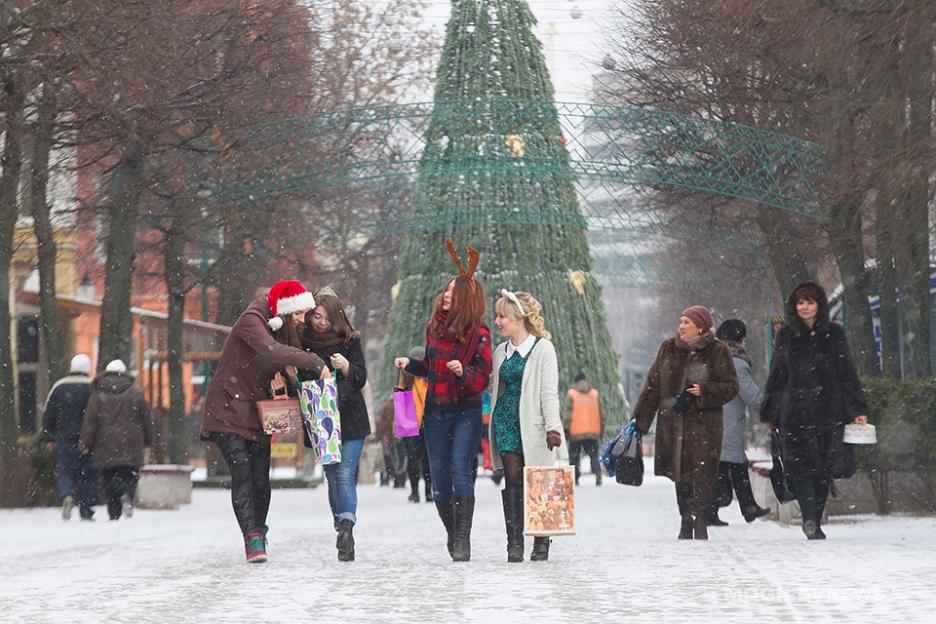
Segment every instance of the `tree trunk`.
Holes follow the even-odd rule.
[[[844,289],[843,299],[845,308],[848,340],[854,361],[860,375],[867,376],[879,376],[878,362],[871,311],[869,306],[868,295],[870,291],[869,274],[864,268],[865,258],[863,250],[859,197],[857,193],[852,193],[832,207],[827,227],[833,252],[836,258]]]
[[[135,146],[129,148],[113,172],[111,195],[107,204],[108,226],[106,245],[107,260],[106,265],[105,290],[101,308],[100,342],[98,365],[99,370],[113,359],[120,359],[131,366],[133,320],[131,312],[131,301],[135,254],[135,236],[138,199],[141,191],[144,159],[142,150]]]
[[[14,249],[13,241],[18,213],[17,199],[22,163],[21,136],[24,100],[23,86],[16,76],[7,76],[3,83],[5,104],[3,133],[4,143],[0,164],[2,171],[0,175],[0,469],[0,487],[4,483],[9,461],[15,456],[16,442],[18,430],[17,417],[17,387],[15,377],[16,362],[13,347],[13,320],[11,310],[12,298],[10,274]]]
[[[188,460],[188,436],[185,418],[185,401],[183,371],[183,356],[184,310],[186,294],[185,281],[185,262],[184,258],[185,236],[175,220],[165,234],[164,247],[165,280],[168,294],[167,351],[169,374],[169,396],[170,404],[168,413],[170,438],[169,457],[173,464],[185,464]]]
[[[909,377],[928,378],[931,372],[930,349],[929,238],[929,169],[923,164],[930,150],[933,95],[933,39],[932,10],[919,1],[914,3],[914,8],[907,12],[902,74],[908,114],[905,136],[905,152],[910,158],[910,177],[902,208],[901,232],[898,238],[897,269],[901,295],[901,306],[906,322],[904,330],[907,359],[907,373]]]
[[[50,378],[54,380],[63,377],[68,371],[64,321],[56,301],[56,281],[57,247],[51,219],[51,206],[47,197],[49,173],[49,160],[53,137],[53,131],[57,109],[55,95],[52,85],[47,82],[42,85],[42,94],[39,100],[35,136],[35,145],[30,167],[28,200],[34,223],[34,230],[37,241],[37,253],[40,288],[40,329],[47,359]]]
[[[777,284],[784,295],[789,294],[801,282],[815,279],[814,271],[811,271],[802,257],[795,242],[796,235],[791,225],[788,215],[779,210],[760,205],[758,204],[756,222],[762,233],[762,238],[765,242],[766,253],[771,265]]]
[[[879,312],[882,332],[881,341],[883,376],[890,379],[901,379],[901,366],[899,340],[899,311],[897,301],[897,278],[894,265],[891,224],[893,205],[884,198],[878,196],[876,224],[876,270],[878,282]]]
[[[895,156],[901,148],[903,125],[903,105],[900,86],[900,42],[896,36],[880,43],[880,57],[885,59],[884,70],[875,87],[880,89],[879,121],[873,128],[879,132],[870,141],[876,151],[873,165],[874,183],[877,189],[875,200],[875,249],[877,284],[880,308],[882,372],[885,378],[898,379],[902,377],[902,357],[900,345],[900,312],[897,299],[898,284],[894,260],[895,249],[894,228],[898,218],[893,166]]]

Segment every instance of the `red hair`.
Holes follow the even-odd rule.
[[[445,290],[437,296],[434,304],[432,316],[429,322],[429,333],[436,338],[442,337],[443,329],[439,326],[438,315],[442,310],[444,294],[449,284],[454,283],[450,308],[447,318],[446,329],[454,334],[459,342],[464,343],[468,335],[480,326],[483,317],[486,312],[486,300],[484,290],[480,283],[475,279],[470,280],[464,276],[460,275],[447,282]]]

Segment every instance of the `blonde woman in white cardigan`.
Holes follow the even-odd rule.
[[[524,541],[523,534],[523,466],[553,466],[557,460],[569,458],[561,422],[557,357],[549,332],[545,330],[539,302],[530,293],[501,290],[502,297],[495,303],[496,323],[502,336],[509,339],[496,347],[493,354],[491,402],[492,412],[489,435],[495,471],[503,469],[505,484],[502,494],[507,536],[508,562],[523,562]],[[531,561],[544,561],[548,559],[549,537],[535,537]]]

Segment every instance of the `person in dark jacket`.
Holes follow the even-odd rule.
[[[723,406],[723,433],[718,475],[715,487],[715,503],[708,521],[710,526],[728,526],[718,516],[719,499],[724,492],[730,503],[730,494],[733,487],[745,521],[749,523],[769,513],[769,508],[762,508],[757,504],[752,491],[747,460],[745,453],[745,425],[748,413],[758,415],[763,395],[753,378],[752,361],[745,349],[746,325],[739,319],[726,319],[718,328],[715,336],[730,348],[739,384],[738,395]]]
[[[81,433],[81,443],[86,452],[93,455],[94,468],[101,471],[107,497],[107,508],[111,520],[117,520],[123,515],[132,517],[132,502],[139,476],[139,468],[144,464],[145,450],[152,445],[155,437],[154,423],[142,390],[128,373],[125,364],[120,360],[114,360],[107,365],[104,373],[94,379]]]
[[[847,451],[843,444],[844,426],[850,422],[867,423],[867,404],[863,389],[850,355],[844,329],[829,319],[829,306],[825,291],[816,283],[804,282],[794,289],[786,303],[787,324],[778,332],[760,416],[767,427],[778,431],[784,471],[802,511],[802,528],[808,539],[825,539],[821,522],[836,464]]]
[[[643,433],[647,432],[656,417],[654,470],[656,475],[668,477],[675,483],[681,526],[678,539],[708,539],[707,520],[712,502],[712,487],[716,478],[722,438],[722,407],[738,393],[738,382],[729,347],[716,340],[712,330],[713,321],[710,313],[704,306],[692,306],[681,313],[677,336],[663,342],[647,375],[645,384],[634,410],[637,428]]]
[[[301,349],[299,333],[307,312],[315,307],[314,297],[298,281],[287,280],[276,283],[265,298],[256,299],[238,318],[225,342],[217,369],[208,388],[201,437],[217,444],[231,472],[231,492],[233,509],[244,538],[247,562],[266,562],[266,521],[270,500],[270,436],[263,432],[256,401],[269,399],[274,379],[278,387],[285,386],[284,372],[286,367],[305,368],[325,378],[331,374],[320,358]]]
[[[56,450],[57,487],[63,520],[69,520],[77,502],[81,520],[93,520],[93,508],[97,501],[97,479],[91,456],[82,454],[80,444],[80,437],[85,411],[91,393],[90,376],[90,358],[84,354],[76,354],[71,361],[69,374],[56,382],[49,393],[43,415],[42,436],[50,450]]]
[[[328,287],[315,292],[316,307],[306,317],[301,339],[303,348],[329,363],[335,374],[341,429],[341,462],[324,466],[334,527],[338,532],[337,545],[339,561],[353,561],[355,557],[353,528],[357,520],[357,469],[365,439],[371,432],[367,408],[361,391],[368,379],[360,336],[351,323],[336,293]],[[313,371],[300,370],[299,376],[302,381],[317,378]],[[307,431],[306,446],[313,447]]]
[[[394,362],[396,367],[416,376],[428,378],[428,389],[423,424],[429,460],[434,502],[447,533],[447,547],[453,561],[470,561],[470,537],[475,501],[474,468],[480,443],[482,423],[482,393],[488,385],[492,369],[490,331],[482,320],[486,307],[484,289],[474,277],[479,253],[469,246],[469,269],[464,268],[451,242],[447,241],[448,250],[461,274],[448,282],[443,292],[437,296],[427,328],[425,358],[398,357]]]

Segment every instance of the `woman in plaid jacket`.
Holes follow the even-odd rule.
[[[472,276],[473,271],[463,273],[449,282],[444,292],[437,297],[427,330],[424,358],[397,358],[394,366],[416,376],[428,378],[428,389],[424,418],[424,436],[428,454],[434,501],[448,535],[448,549],[453,561],[468,561],[470,557],[470,534],[475,500],[474,491],[473,462],[479,445],[482,427],[482,393],[488,385],[491,372],[491,337],[489,329],[482,321],[486,306],[483,288]]]

